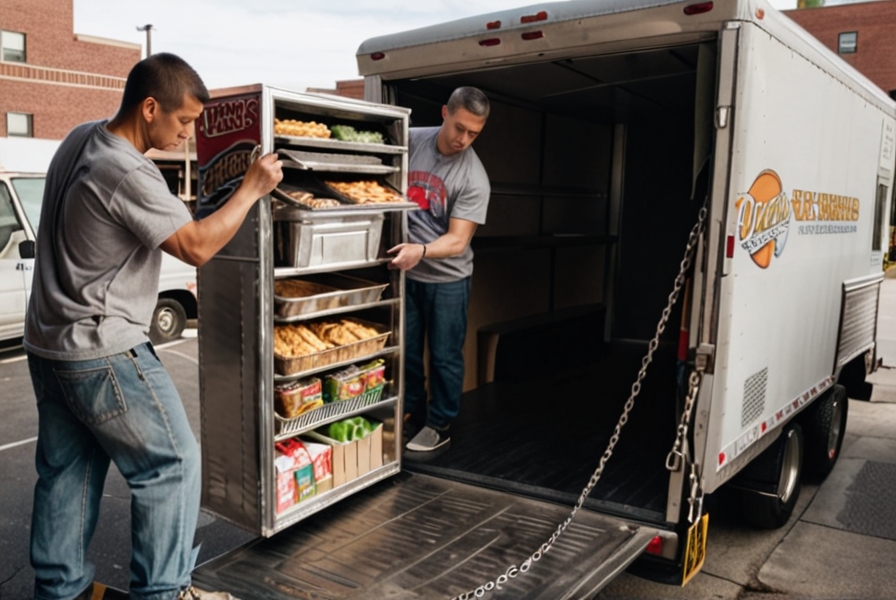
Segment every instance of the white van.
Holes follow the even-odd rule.
[[[45,174],[0,171],[0,341],[23,337],[25,313],[30,292],[33,269],[34,243],[45,183]],[[151,323],[150,338],[156,344],[179,338],[189,320],[197,317],[196,282],[196,269],[172,256],[164,253],[160,275],[159,298]]]

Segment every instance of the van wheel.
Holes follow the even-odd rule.
[[[846,390],[843,386],[836,384],[806,408],[806,410],[798,417],[805,433],[805,472],[819,481],[823,480],[831,471],[839,458],[847,424],[848,402]]]
[[[802,430],[799,424],[792,423],[786,426],[779,438],[768,448],[751,462],[736,479],[735,486],[739,492],[742,515],[747,524],[762,529],[776,529],[787,523],[797,502],[801,489],[801,476],[803,460],[803,439]]]
[[[180,337],[186,325],[186,313],[184,308],[180,303],[173,299],[169,298],[160,298],[155,308],[152,318],[149,335],[151,342],[156,345],[176,339]]]

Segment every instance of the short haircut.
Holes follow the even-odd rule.
[[[131,69],[126,82],[120,109],[120,114],[127,114],[133,111],[147,98],[153,97],[165,112],[172,112],[182,107],[185,95],[189,94],[204,104],[209,100],[208,90],[196,71],[180,57],[169,53],[158,53],[141,60]]]
[[[490,104],[488,99],[482,91],[474,87],[458,87],[451,95],[447,103],[448,112],[453,114],[458,108],[462,108],[474,115],[484,119],[488,118],[490,110]]]

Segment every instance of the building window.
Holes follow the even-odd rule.
[[[838,51],[840,54],[855,53],[857,52],[857,32],[853,31],[854,32],[843,32],[839,34]]]
[[[29,137],[33,137],[32,120],[32,115],[26,113],[8,112],[6,121],[7,127],[7,136]]]
[[[0,30],[0,60],[7,62],[15,62],[22,63],[26,62],[25,41],[25,34],[3,30]]]

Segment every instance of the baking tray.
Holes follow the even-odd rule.
[[[346,208],[352,208],[359,205],[347,197],[311,178],[307,178],[299,183],[281,181],[272,192],[272,196],[292,206],[305,210],[317,212],[344,210]],[[294,191],[308,192],[319,198],[332,198],[338,201],[341,205],[327,208],[316,208],[289,196],[289,192],[296,192]]]
[[[292,280],[308,285],[312,295],[297,297],[281,296],[274,293],[275,318],[286,319],[344,307],[365,305],[379,301],[388,283],[378,284],[354,277],[336,273],[324,273]]]
[[[408,200],[400,191],[380,177],[349,177],[337,174],[336,176],[328,177],[327,179],[340,182],[367,181],[373,180],[381,186],[393,192],[401,200],[392,202],[381,202],[377,203],[367,202],[360,202],[332,187],[327,182],[322,180],[320,184],[327,193],[338,195],[339,199],[354,206],[369,208],[385,207],[392,208],[418,208],[417,204]]]
[[[369,155],[325,153],[283,149],[276,150],[283,161],[283,167],[320,172],[335,172],[382,175],[399,171],[400,167],[389,165],[384,165],[381,158]]]
[[[307,355],[295,357],[282,356],[274,352],[275,372],[279,375],[287,376],[328,366],[332,364],[364,358],[383,349],[391,332],[387,326],[359,319],[351,319],[381,332],[374,337]],[[280,325],[279,327],[290,326],[288,325]]]

